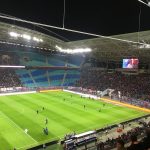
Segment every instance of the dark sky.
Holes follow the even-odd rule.
[[[139,23],[139,12],[141,6],[141,31],[146,30],[150,30],[150,8],[140,3],[136,0],[66,0],[66,10],[65,27],[68,28],[104,35],[112,35],[125,33],[134,32],[138,31]],[[14,16],[24,19],[56,26],[62,27],[63,10],[63,6],[64,0],[8,0],[1,0],[0,8],[0,12]],[[82,39],[89,38],[89,36],[59,31],[50,29],[71,40],[77,40]],[[36,29],[36,27],[30,26],[32,27]]]

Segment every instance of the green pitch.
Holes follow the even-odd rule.
[[[9,150],[15,148],[22,150],[33,146],[64,137],[65,134],[70,133],[74,131],[78,133],[95,129],[101,128],[108,125],[117,123],[134,118],[141,116],[146,114],[146,113],[131,109],[110,104],[105,104],[101,101],[92,100],[87,98],[82,98],[78,95],[72,94],[65,92],[60,91],[58,92],[41,93],[33,94],[18,95],[8,96],[4,96],[0,97],[0,150]],[[49,130],[49,134],[46,136],[43,132],[43,128],[47,126]],[[45,119],[48,118],[48,123],[49,124],[45,125]],[[28,129],[28,133],[26,134],[24,129]],[[37,114],[37,110],[40,112]],[[42,108],[46,108],[43,110]]]

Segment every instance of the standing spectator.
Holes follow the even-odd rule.
[[[132,134],[130,138],[131,142],[131,145],[126,149],[129,150],[142,150],[141,142],[140,144],[137,140],[137,137],[134,133],[133,136]]]
[[[117,150],[126,150],[126,148],[124,146],[124,141],[122,139],[118,139],[120,140],[117,140],[117,148],[116,146]]]
[[[146,131],[146,137],[143,139],[142,146],[144,149],[144,150],[147,149],[145,150],[149,149],[150,149],[150,128],[147,128]]]

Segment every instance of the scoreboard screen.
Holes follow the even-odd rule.
[[[122,69],[123,68],[128,68],[131,69],[129,68],[133,69],[137,69],[138,68],[139,60],[140,59],[123,59]]]

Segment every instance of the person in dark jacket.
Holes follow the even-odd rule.
[[[130,139],[131,141],[131,145],[126,149],[129,150],[143,150],[140,142],[137,141],[137,137],[134,133],[133,135],[131,135]]]
[[[126,150],[126,148],[124,146],[124,141],[122,139],[118,139],[120,140],[117,140],[117,144],[116,149],[119,150]]]
[[[142,146],[144,149],[145,150],[150,149],[150,128],[148,128],[144,131],[146,132],[146,137],[143,139]]]

